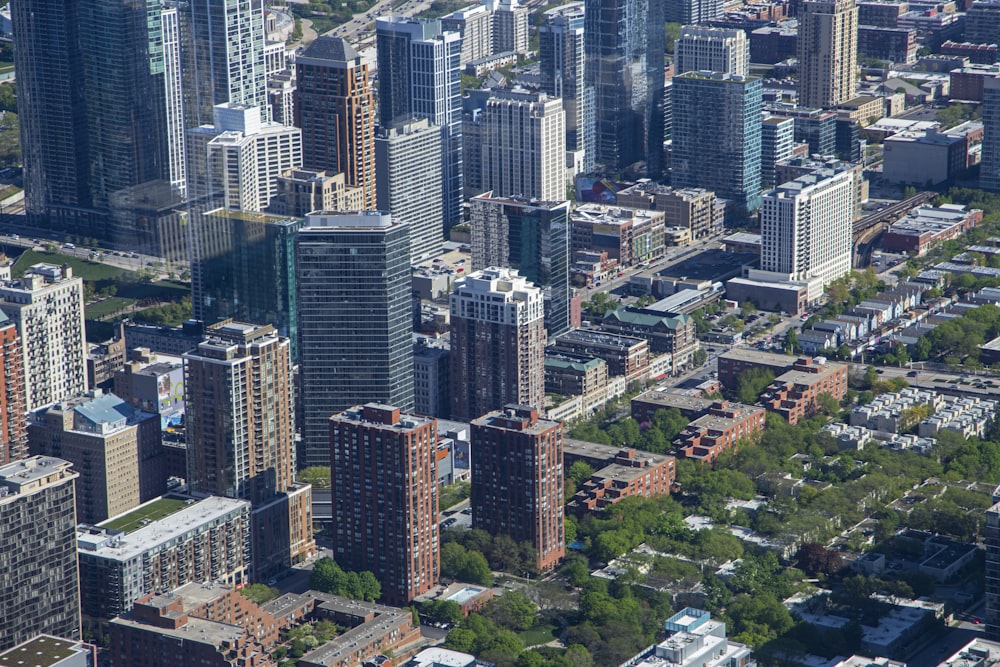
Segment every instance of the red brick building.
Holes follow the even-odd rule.
[[[735,448],[742,440],[755,437],[764,427],[766,415],[765,408],[724,401],[718,401],[706,414],[690,423],[678,436],[674,443],[676,453],[680,457],[700,460],[711,464],[724,452]]]
[[[542,570],[552,569],[565,555],[563,496],[563,431],[561,423],[539,419],[537,410],[526,406],[508,405],[501,411],[491,412],[472,422],[471,446],[472,456],[472,526],[494,535],[506,534],[518,542],[529,541],[537,552],[537,569]]]
[[[16,325],[0,312],[0,392],[0,465],[28,457],[25,380],[21,342]]]
[[[630,496],[638,496],[649,497],[668,494],[676,480],[676,459],[672,456],[653,454],[632,449],[623,449],[618,452],[613,463],[597,471],[587,480],[568,505],[571,512],[580,513],[587,511],[599,511]]]
[[[330,418],[331,495],[334,531],[334,559],[344,568],[357,571],[371,570],[381,584],[384,600],[404,605],[432,588],[439,579],[439,542],[436,453],[437,423],[435,419],[404,415],[398,408],[371,403],[353,408]]]
[[[827,363],[819,363],[813,358],[804,358],[796,361],[792,369],[777,377],[761,396],[761,402],[768,410],[782,415],[788,423],[793,424],[816,413],[819,408],[817,397],[825,392],[838,401],[845,396],[848,388],[848,369],[845,364]]]

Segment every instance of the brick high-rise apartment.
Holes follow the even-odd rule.
[[[367,66],[346,40],[323,35],[312,42],[296,60],[296,95],[294,107],[296,126],[302,129],[305,168],[345,173],[349,185],[364,188],[365,209],[374,209],[376,204],[374,134],[376,122],[376,109],[374,93]]]
[[[858,11],[855,0],[807,0],[800,6],[797,49],[798,63],[798,104],[803,107],[829,109],[856,97],[858,73],[857,55]]]
[[[0,651],[44,633],[70,638],[79,638],[81,628],[74,483],[78,476],[70,467],[70,463],[56,458],[37,456],[0,467],[0,582],[0,610]]]
[[[28,456],[26,420],[24,361],[20,338],[16,326],[0,310],[0,466]]]
[[[184,355],[186,398],[185,402],[188,455],[188,481],[192,492],[247,499],[254,503],[254,578],[265,578],[309,553],[313,547],[310,512],[311,487],[295,483],[294,414],[290,339],[277,335],[273,326],[233,322],[212,328],[197,349]]]
[[[476,272],[458,280],[451,298],[451,345],[452,419],[469,420],[511,403],[542,409],[544,402],[544,349],[546,341],[543,292],[513,270],[493,267]]]
[[[405,604],[437,584],[439,573],[439,550],[436,459],[437,420],[403,414],[395,407],[369,403],[330,417],[330,455],[333,517],[335,526],[334,551],[337,562],[350,570],[371,570],[380,581],[384,600],[394,604]]]
[[[517,542],[528,541],[537,552],[537,566],[539,570],[551,570],[565,555],[563,491],[564,478],[563,461],[563,431],[561,423],[539,419],[537,409],[527,406],[507,405],[503,410],[492,412],[472,422],[472,490],[471,501],[473,527],[485,530],[493,535],[508,535]]]

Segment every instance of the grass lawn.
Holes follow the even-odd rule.
[[[0,74],[1,74],[13,71],[15,69],[15,65],[12,63],[4,62],[0,62]]]
[[[119,268],[58,253],[39,252],[31,249],[26,249],[17,260],[13,268],[13,274],[16,278],[22,275],[33,265],[39,263],[45,263],[57,265],[67,264],[72,268],[75,277],[81,277],[85,280],[94,281],[123,278],[132,272]]]
[[[85,307],[85,313],[86,319],[91,320],[99,320],[104,317],[127,308],[136,302],[136,299],[117,297],[112,297]]]
[[[153,298],[159,301],[180,301],[183,297],[190,296],[190,285],[174,281],[165,280],[152,283],[136,283],[120,284],[116,295],[136,300]]]
[[[103,527],[130,533],[144,526],[143,520],[155,521],[175,513],[186,506],[186,501],[180,498],[170,497],[164,497],[149,504],[119,517],[98,524]]]
[[[545,644],[558,638],[555,634],[557,629],[555,625],[551,624],[542,624],[534,627],[528,630],[517,633],[528,647]]]

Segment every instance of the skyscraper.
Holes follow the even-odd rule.
[[[493,32],[493,17],[489,8],[483,4],[469,6],[451,13],[441,18],[441,23],[443,30],[459,33],[462,40],[462,50],[461,63],[463,67],[470,62],[488,57],[493,54],[492,36]]]
[[[391,128],[379,128],[375,141],[377,209],[391,213],[394,219],[407,225],[410,230],[411,263],[417,263],[441,252],[443,240],[443,204],[441,196],[443,177],[440,155],[444,135],[441,127],[431,124],[426,118],[399,124]]]
[[[442,149],[444,223],[447,228],[460,223],[463,188],[462,155],[461,37],[458,33],[443,31],[439,21],[400,17],[389,17],[376,20],[376,37],[379,77],[379,123],[386,127],[414,118],[425,118],[444,129],[445,144]]]
[[[555,336],[570,329],[570,260],[571,238],[569,216],[569,201],[543,201],[514,198],[495,197],[491,192],[470,199],[470,213],[473,271],[495,266],[515,269],[528,280],[545,289],[545,327],[549,336]]]
[[[365,209],[374,209],[376,204],[374,134],[376,121],[375,98],[367,67],[355,50],[343,39],[323,35],[316,39],[296,59],[295,125],[303,130],[304,154],[303,164],[306,168],[334,173],[343,171],[349,185],[363,187],[365,195]]]
[[[510,403],[542,409],[544,404],[544,348],[546,341],[544,322],[544,301],[542,291],[513,270],[491,267],[458,279],[450,299],[451,317],[451,351],[452,419],[469,420]]]
[[[676,187],[700,187],[712,190],[720,197],[731,200],[733,207],[726,213],[741,216],[760,207],[761,149],[761,122],[762,86],[760,78],[705,72],[688,72],[673,78],[673,115],[672,184]]]
[[[560,100],[538,92],[515,89],[511,90],[497,90],[490,96],[480,117],[482,145],[482,187],[500,196],[517,196],[551,201],[564,198],[567,186],[566,171],[565,114]]]
[[[502,410],[492,412],[472,421],[471,447],[474,454],[472,458],[472,491],[471,502],[473,527],[484,530],[492,535],[508,535],[517,542],[529,542],[536,552],[536,567],[540,570],[551,570],[565,555],[563,495],[564,474],[563,465],[563,431],[561,423],[539,419],[537,409],[529,406],[507,405]]]
[[[24,362],[22,343],[16,325],[0,310],[0,466],[28,457],[26,425],[26,404]]]
[[[439,538],[436,458],[437,420],[402,413],[395,407],[371,403],[354,407],[329,419],[331,481],[335,560],[345,568],[356,571],[371,570],[381,584],[384,601],[404,605],[432,588],[439,579]]]
[[[800,106],[829,109],[856,97],[859,72],[857,60],[858,9],[854,0],[804,0],[800,8],[797,48],[798,66],[798,102]]]
[[[664,3],[660,0],[585,0],[585,36],[588,84],[594,88],[595,102],[595,163],[607,172],[620,171],[639,161],[646,161],[649,176],[658,176],[662,168],[663,153],[664,23]]]
[[[582,152],[582,168],[585,173],[594,170],[594,91],[586,85],[584,74],[584,18],[582,2],[573,2],[545,12],[545,24],[538,29],[538,48],[542,81],[542,91],[561,100],[566,114],[566,150],[572,153]]]
[[[529,45],[529,28],[530,12],[528,7],[522,5],[516,0],[484,0],[484,4],[489,8],[492,18],[492,52],[496,54],[510,52],[527,54]]]
[[[664,17],[665,21],[688,25],[704,24],[713,19],[719,18],[723,12],[723,0],[664,0]]]
[[[0,651],[42,633],[71,638],[80,638],[81,626],[74,484],[78,476],[66,461],[49,457],[36,456],[0,467],[0,582],[0,605],[5,611],[0,617]]]
[[[303,425],[304,465],[326,465],[329,454],[329,417],[354,405],[374,401],[408,411],[413,409],[412,312],[410,285],[409,229],[383,212],[349,213],[323,212],[308,216],[296,240],[296,267],[300,354],[301,398],[305,417]]]
[[[986,522],[983,539],[986,553],[985,572],[985,607],[984,614],[986,638],[996,641],[1000,641],[1000,487],[994,489],[992,500],[993,504],[986,512]]]
[[[792,156],[794,144],[794,119],[781,116],[769,116],[762,121],[761,136],[761,180],[764,187],[774,187],[776,178],[775,165],[778,161],[783,160]]]
[[[982,188],[993,192],[1000,192],[1000,77],[989,77],[984,80],[983,102],[982,107],[984,132],[980,177],[980,184]]]
[[[690,71],[711,71],[744,76],[748,75],[749,57],[749,47],[746,32],[738,29],[727,29],[698,26],[682,26],[680,37],[675,43],[675,76]]]
[[[818,284],[810,290],[810,301],[819,296],[824,285],[849,273],[852,266],[852,223],[854,219],[856,188],[853,175],[850,171],[835,172],[826,169],[804,175],[781,185],[764,196],[760,218],[762,242],[760,275],[752,271],[750,278],[771,277],[763,275],[769,273],[781,281],[811,282]]]
[[[295,483],[294,472],[296,467],[291,346],[289,339],[277,335],[273,326],[231,322],[210,328],[205,340],[184,356],[185,380],[185,416],[188,462],[187,481],[192,492],[249,500],[253,503],[252,514],[254,578],[261,581],[307,556],[314,547],[311,524],[311,486]]]
[[[0,283],[0,310],[16,325],[22,344],[25,384],[26,410],[31,411],[87,391],[86,359],[87,349],[85,338],[82,279],[73,277],[71,268],[36,263],[19,280]]]

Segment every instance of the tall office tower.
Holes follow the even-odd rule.
[[[989,77],[984,79],[983,101],[982,108],[984,131],[980,172],[980,186],[984,189],[994,192],[1000,192],[1000,77]]]
[[[800,106],[829,109],[856,97],[859,72],[857,61],[858,10],[854,0],[804,0],[799,11],[799,24],[797,48],[798,68],[798,102]]]
[[[411,264],[415,264],[441,252],[443,241],[443,206],[441,195],[443,177],[440,156],[444,135],[441,127],[432,124],[426,119],[417,119],[389,128],[379,127],[375,142],[377,210],[389,212],[395,220],[408,226],[410,231]]]
[[[749,57],[749,47],[746,32],[738,29],[724,29],[691,25],[682,27],[680,37],[675,43],[675,76],[690,71],[711,71],[744,76],[748,75]]]
[[[381,584],[383,599],[390,604],[404,605],[433,587],[439,579],[439,547],[436,451],[437,425],[436,419],[404,414],[395,407],[368,402],[329,418],[329,464],[331,468],[332,511],[335,534],[333,539],[334,559],[343,567],[356,571],[371,570]]]
[[[256,213],[251,214],[222,208],[195,214],[194,223],[198,231],[196,252],[191,263],[193,316],[209,325],[228,318],[251,322],[264,322],[275,325],[279,334],[290,338],[293,359],[297,359],[297,320],[295,278],[295,239],[302,220],[285,216]]]
[[[472,270],[478,270],[490,267],[505,267],[516,269],[518,273],[545,290],[545,328],[549,336],[555,336],[570,329],[570,274],[571,232],[568,201],[542,201],[519,198],[494,197],[492,192],[470,199],[470,213],[472,252]]]
[[[493,55],[493,17],[489,9],[484,4],[470,6],[447,15],[440,19],[443,30],[458,33],[462,39],[461,63],[463,67],[467,64]]]
[[[761,259],[761,274],[770,273],[782,281],[815,282],[822,284],[809,291],[816,292],[828,283],[849,273],[852,266],[852,222],[854,218],[856,190],[852,172],[823,169],[788,182],[765,194],[760,218],[762,242]]]
[[[70,463],[50,457],[36,456],[0,467],[0,582],[0,605],[5,611],[0,617],[0,651],[43,633],[72,638],[80,637],[81,626],[74,487],[78,474],[70,469]]]
[[[344,173],[350,185],[364,188],[366,210],[374,209],[376,202],[374,140],[376,117],[375,97],[367,66],[346,40],[322,35],[311,43],[296,59],[296,80],[295,125],[302,129],[305,149],[303,164],[306,168]]]
[[[529,28],[530,12],[528,7],[521,5],[518,0],[484,0],[483,4],[490,9],[492,16],[492,50],[493,54],[513,52],[527,55],[529,47]]]
[[[794,145],[794,119],[781,116],[769,116],[762,121],[761,134],[761,182],[764,187],[772,187],[776,185],[775,163],[792,156]]]
[[[1000,486],[993,493],[992,500],[993,504],[986,512],[986,523],[984,533],[984,540],[986,554],[985,571],[985,610],[984,614],[986,637],[994,641],[1000,641]]]
[[[677,187],[700,187],[714,191],[716,196],[732,201],[731,214],[739,217],[760,207],[762,83],[759,78],[704,72],[688,72],[673,78],[673,113],[672,184]]]
[[[593,170],[594,113],[593,89],[586,86],[584,48],[584,3],[574,2],[545,12],[545,24],[539,28],[539,50],[541,81],[541,90],[551,96],[560,98],[565,112],[566,148],[569,153],[582,153],[582,171],[588,173]],[[567,157],[567,165],[573,164]]]
[[[458,279],[450,299],[451,321],[451,351],[452,419],[469,420],[510,403],[542,409],[544,405],[544,349],[546,342],[544,319],[544,299],[542,291],[513,270],[502,268],[487,268]]]
[[[19,120],[24,168],[25,209],[31,224],[50,226],[123,244],[134,241],[110,225],[109,206],[115,193],[146,184],[173,180],[167,142],[168,92],[176,82],[166,78],[177,71],[170,59],[176,56],[171,28],[176,24],[172,10],[161,12],[161,3],[150,0],[135,4],[99,5],[94,3],[55,7],[44,0],[30,0],[12,11],[12,22],[19,46],[15,54],[19,83]]]
[[[615,172],[625,169],[639,161],[645,161],[648,175],[654,178],[660,174],[663,164],[663,120],[662,113],[664,77],[664,4],[661,0],[585,0],[585,50],[587,65],[587,85],[594,87],[595,121],[595,164],[604,171]]]
[[[165,110],[166,145],[168,164],[168,177],[172,191],[182,196],[186,193],[186,171],[184,93],[181,52],[181,21],[178,6],[165,3],[161,9],[161,23],[163,46],[163,74],[165,94]]]
[[[363,210],[365,206],[364,192],[363,188],[348,185],[344,173],[329,174],[324,171],[315,171],[300,169],[294,169],[284,174],[277,179],[278,190],[276,196],[271,200],[269,211],[278,215],[291,216],[301,218],[311,212],[325,210],[350,211]]]
[[[24,355],[21,339],[15,324],[0,310],[0,466],[28,457],[28,450],[26,424],[26,405],[24,363]]]
[[[195,128],[188,131],[188,173],[193,176],[188,185],[188,193],[194,199],[210,201],[219,206],[238,211],[264,211],[277,191],[277,180],[284,172],[302,167],[303,153],[303,142],[301,129],[261,120],[262,108],[228,104],[216,105],[214,125]]]
[[[379,123],[386,128],[413,118],[425,118],[444,129],[445,144],[442,149],[444,223],[447,228],[462,222],[461,207],[463,199],[461,61],[462,38],[458,33],[443,31],[439,21],[400,17],[389,17],[376,20],[376,36],[379,78]]]
[[[537,553],[536,567],[540,570],[550,570],[565,556],[563,493],[563,430],[560,422],[541,420],[535,407],[511,404],[472,421],[471,448],[475,454],[472,458],[472,491],[471,502],[473,527],[487,531],[490,535],[507,535],[519,542],[529,542]]]
[[[409,411],[413,409],[412,312],[410,273],[409,230],[382,211],[345,214],[324,212],[308,216],[296,240],[296,259],[301,391],[304,419],[303,425],[304,465],[327,465],[329,449],[328,417],[355,405],[375,401]]]
[[[566,172],[565,114],[560,100],[541,93],[519,89],[509,90],[496,89],[488,100],[480,120],[482,136],[482,187],[500,196],[519,196],[550,201],[564,199],[567,185]]]
[[[288,338],[278,336],[273,326],[233,322],[210,328],[204,341],[184,356],[185,380],[185,416],[188,462],[187,481],[192,492],[252,501],[253,558],[255,579],[264,580],[311,553],[314,547],[311,524],[311,486],[294,482],[296,465],[291,344]]]
[[[226,103],[259,108],[267,119],[267,69],[265,55],[264,3],[258,0],[195,0],[189,3],[178,4],[182,26],[181,59],[184,76],[184,98],[185,126],[189,128],[213,123],[215,106]]]
[[[35,264],[20,279],[0,283],[0,310],[15,324],[22,343],[26,410],[30,412],[72,396],[85,393],[88,389],[86,366],[87,349],[84,326],[83,280],[72,276],[72,269],[68,266],[61,267],[45,264]]]
[[[30,448],[33,454],[58,457],[67,461],[83,474],[76,486],[77,517],[80,522],[95,524],[130,510],[165,493],[167,477],[164,471],[160,419],[159,415],[137,409],[113,394],[75,397],[35,413],[28,428]]]
[[[269,76],[267,85],[268,97],[271,119],[283,125],[295,126],[294,105],[296,90],[296,82],[293,71],[285,71]]]

